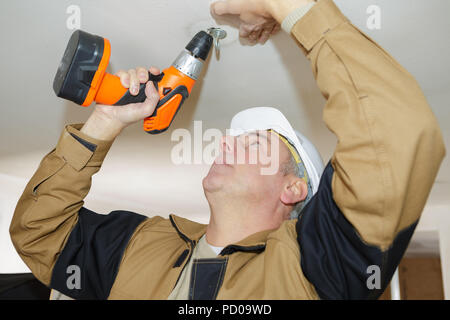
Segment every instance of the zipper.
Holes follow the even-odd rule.
[[[185,262],[180,273],[179,274],[176,282],[173,289],[172,290],[175,288],[181,276],[193,253],[194,248],[196,245],[196,241],[190,239],[179,230],[172,217],[173,216],[169,216],[170,221],[175,229],[182,239],[186,241],[190,246],[189,250],[189,254],[186,260],[186,257],[184,261]]]
[[[189,261],[190,260],[193,253],[193,249],[194,247],[192,246],[191,246],[189,255],[188,255],[187,259],[185,259],[186,262],[184,264],[181,271],[180,272],[175,283],[174,288],[173,286],[172,291],[176,286],[177,285],[180,278],[183,272]],[[195,241],[193,241],[194,245],[195,246]]]

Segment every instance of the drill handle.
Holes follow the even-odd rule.
[[[152,115],[144,119],[143,127],[146,132],[152,134],[162,133],[168,129],[179,109],[189,95],[195,81],[188,76],[183,74],[172,66],[159,75],[155,76],[149,72],[149,81],[153,82],[160,96],[160,99]],[[95,97],[95,102],[107,105],[120,106],[132,103],[139,103],[144,102],[146,98],[145,89],[146,83],[141,84],[139,92],[136,96],[131,95],[128,89],[122,86],[119,77],[106,73],[105,74]]]
[[[92,90],[89,92],[95,92],[95,96],[93,99],[97,104],[112,105],[117,106],[121,105],[125,105],[131,103],[137,103],[145,101],[146,97],[145,93],[145,89],[146,83],[140,84],[139,92],[138,95],[134,96],[130,94],[129,89],[124,87],[121,82],[118,76],[107,73],[106,72],[102,78],[100,86],[96,90]],[[164,72],[157,76],[154,75],[149,72],[149,81],[153,81],[154,85],[158,90],[158,82],[160,82],[164,76]],[[88,106],[92,102],[92,98],[86,100],[87,102],[82,106]]]
[[[132,103],[137,103],[144,102],[146,98],[145,90],[146,86],[146,83],[141,83],[139,89],[139,91],[137,95],[131,95],[130,91],[128,89],[125,93],[120,99],[120,100],[113,104],[116,106],[120,106],[125,105]],[[157,75],[156,76],[149,72],[149,81],[152,81],[157,91],[158,91],[158,84],[162,79],[164,77],[164,73]]]

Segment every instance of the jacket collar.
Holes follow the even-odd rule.
[[[276,229],[272,229],[268,230],[264,230],[253,234],[243,239],[236,243],[228,245],[221,251],[220,255],[224,255],[231,254],[236,251],[253,252],[261,252],[265,250],[267,239],[270,233],[271,233]]]
[[[269,229],[271,230],[266,230],[255,233],[233,244],[228,245],[222,250],[221,255],[230,254],[236,251],[264,251],[268,235],[277,229]],[[188,242],[198,242],[199,240],[206,232],[207,225],[194,222],[184,218],[171,214],[170,219],[174,227],[183,239]]]
[[[178,216],[171,214],[169,218],[172,224],[179,234],[185,241],[190,242],[198,242],[199,240],[206,232],[207,225],[198,223]]]

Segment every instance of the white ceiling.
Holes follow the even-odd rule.
[[[39,0],[0,1],[1,64],[0,173],[13,177],[29,179],[43,155],[53,148],[65,124],[85,121],[93,108],[83,108],[55,96],[52,89],[53,78],[67,42],[72,32],[66,28],[67,6],[78,5],[81,10],[81,29],[109,38],[112,44],[111,72],[132,67],[154,65],[163,68],[167,68],[196,32],[217,24],[209,15],[209,0],[134,0],[130,1],[106,0]],[[322,122],[322,109],[325,101],[317,88],[307,61],[292,39],[281,32],[265,45],[251,46],[237,38],[237,30],[228,25],[223,25],[230,35],[222,44],[221,60],[210,58],[202,80],[194,87],[194,91],[177,116],[170,130],[163,135],[151,136],[143,132],[140,124],[130,127],[117,139],[100,173],[95,177],[93,187],[87,199],[90,207],[101,212],[121,208],[149,214],[166,214],[171,212],[208,222],[208,206],[202,195],[201,180],[208,170],[208,165],[175,166],[170,160],[170,152],[175,143],[170,141],[171,132],[178,127],[192,129],[193,120],[203,120],[203,128],[217,128],[223,131],[235,113],[249,106],[275,106],[284,112],[293,124],[316,144],[324,160],[328,160],[333,151],[335,139]],[[340,1],[335,2],[353,22],[385,48],[418,79],[441,126],[447,148],[450,151],[450,43],[448,35],[450,28],[450,0],[425,1],[415,0],[380,1],[370,0]],[[450,206],[450,167],[448,156],[443,162],[435,188],[441,205]],[[381,7],[382,21],[381,30],[368,30],[366,26],[366,8],[374,3]],[[426,204],[431,209],[433,202]]]

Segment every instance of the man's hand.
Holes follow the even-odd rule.
[[[240,36],[249,40],[254,43],[258,42],[263,44],[268,40],[270,36],[280,30],[280,25],[286,16],[290,14],[294,10],[315,0],[224,0],[212,3],[211,8],[212,15],[220,16],[228,14],[239,16],[241,21],[240,28]]]
[[[121,82],[124,87],[129,88],[132,95],[138,95],[140,83],[147,83],[145,91],[147,97],[145,101],[141,103],[130,104],[123,106],[112,106],[97,104],[93,112],[81,130],[82,132],[95,139],[104,140],[112,140],[119,135],[122,130],[129,125],[144,119],[152,114],[159,101],[159,94],[151,81],[147,82],[149,80],[148,72],[145,68],[141,68],[131,69],[127,72],[122,70],[115,74],[120,77]],[[152,66],[149,70],[152,74],[156,75],[160,74],[160,70]]]

